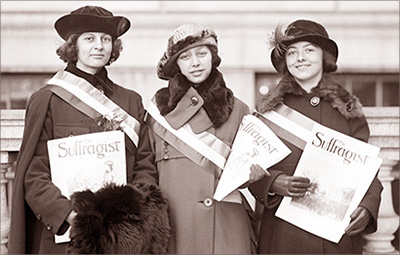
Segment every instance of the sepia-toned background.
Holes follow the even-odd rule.
[[[84,5],[99,5],[111,11],[116,15],[123,15],[130,19],[132,25],[129,31],[121,37],[124,49],[119,59],[108,68],[111,79],[122,86],[135,90],[141,94],[145,106],[156,91],[167,84],[156,76],[156,65],[166,49],[168,38],[179,25],[192,22],[213,28],[219,37],[219,53],[222,59],[220,68],[228,85],[236,95],[253,109],[256,99],[276,85],[280,77],[272,67],[268,42],[268,37],[278,24],[286,26],[293,21],[301,18],[314,20],[324,25],[330,36],[339,45],[338,71],[334,74],[336,79],[360,99],[367,112],[372,113],[377,123],[387,119],[386,108],[393,114],[393,108],[399,107],[399,1],[393,1],[5,1],[1,0],[1,109],[24,109],[31,94],[44,85],[51,76],[66,65],[56,55],[55,51],[63,42],[54,29],[54,22],[60,17]],[[383,144],[395,144],[385,147],[388,155],[394,159],[393,168],[388,169],[389,177],[382,177],[392,189],[394,210],[398,213],[398,184],[399,180],[398,153],[399,142],[390,140],[394,136],[383,137],[380,133],[376,135]],[[398,216],[392,213],[389,217],[389,225],[394,222],[398,227]],[[392,124],[384,124],[384,132],[392,134]],[[396,227],[396,239],[391,243],[399,250],[398,230]],[[7,233],[3,234],[3,209],[2,212],[2,242]],[[378,117],[382,109],[382,118]],[[3,164],[3,147],[2,152],[2,170]]]

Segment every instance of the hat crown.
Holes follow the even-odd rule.
[[[112,17],[114,16],[113,13],[105,9],[98,6],[85,6],[71,12],[71,15],[88,15],[100,17]]]
[[[305,20],[299,20],[290,24],[287,28],[285,32],[286,36],[294,38],[302,36],[306,36],[310,35],[319,36],[327,38],[329,38],[329,36],[326,30],[322,25],[317,23],[313,21]]]

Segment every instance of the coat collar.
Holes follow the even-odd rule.
[[[311,92],[317,94],[322,100],[326,100],[347,119],[353,119],[363,117],[362,106],[358,98],[351,94],[344,88],[340,84],[333,80],[331,76],[324,74],[318,85],[311,90]],[[263,113],[272,110],[279,104],[283,103],[285,95],[291,94],[297,96],[302,96],[307,94],[295,80],[292,76],[287,75],[283,77],[275,89],[259,100],[256,105],[256,110]]]
[[[199,131],[212,126],[216,128],[220,127],[228,118],[233,109],[234,101],[233,92],[226,86],[221,73],[215,68],[203,83],[196,85],[189,82],[186,77],[179,73],[169,81],[168,87],[160,89],[155,95],[156,103],[161,115],[168,119],[172,120],[171,115],[176,116],[175,121],[172,121],[171,126],[180,126],[190,120],[192,129]],[[199,101],[196,107],[188,107],[190,100],[194,95]],[[204,101],[202,105],[198,105],[200,101]],[[192,119],[197,112],[199,115]],[[198,109],[195,111],[192,109]]]

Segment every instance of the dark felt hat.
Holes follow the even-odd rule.
[[[111,35],[114,39],[117,38],[126,32],[130,27],[130,22],[127,18],[120,16],[114,16],[113,13],[103,8],[96,6],[84,6],[58,19],[55,23],[55,28],[58,34],[66,41],[70,35],[75,33],[92,32],[103,32]]]
[[[278,28],[275,32],[275,37],[272,39],[274,48],[271,53],[271,60],[273,65],[276,70],[280,71],[279,68],[280,64],[284,59],[284,54],[286,51],[287,46],[300,41],[307,41],[317,45],[328,52],[334,57],[336,62],[338,55],[338,46],[334,41],[330,39],[328,34],[325,28],[320,24],[316,22],[309,20],[297,20],[289,24],[283,35],[279,35]]]

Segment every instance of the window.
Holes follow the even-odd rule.
[[[36,91],[40,88],[44,86],[48,80],[52,77],[53,73],[1,73],[1,109],[25,109],[28,100],[32,93]]]

